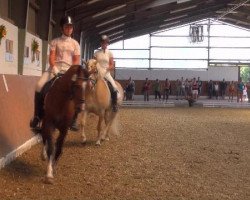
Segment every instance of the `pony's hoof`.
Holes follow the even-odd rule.
[[[53,178],[49,177],[45,177],[44,183],[47,184],[54,184],[54,182]]]
[[[86,139],[83,139],[81,142],[82,145],[86,145],[87,141]]]
[[[101,144],[102,143],[98,140],[96,143],[96,146],[100,146]]]

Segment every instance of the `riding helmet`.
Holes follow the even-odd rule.
[[[61,29],[64,25],[68,24],[69,25],[73,25],[73,20],[71,16],[65,16],[61,18],[60,23]]]
[[[106,35],[102,35],[101,38],[101,42],[105,42],[109,43],[110,41],[108,36]]]

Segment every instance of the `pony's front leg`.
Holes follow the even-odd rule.
[[[99,145],[101,144],[102,134],[102,124],[104,120],[104,116],[102,115],[100,115],[99,118],[97,127],[98,135],[96,143],[96,145],[100,146]]]
[[[42,148],[41,157],[41,158],[44,162],[47,158],[47,146],[45,143]]]
[[[49,158],[47,169],[47,173],[45,179],[45,183],[49,184],[53,184],[53,180],[54,178],[53,174],[54,166],[54,155],[51,155]]]
[[[43,138],[43,145],[41,153],[41,158],[44,162],[47,158],[47,145],[46,138],[43,134],[42,140]]]
[[[55,147],[56,147],[55,152],[55,162],[56,164],[62,152],[62,149],[64,142],[67,132],[67,128],[67,127],[60,130],[60,133],[57,139]]]
[[[88,114],[87,111],[83,111],[82,117],[81,120],[80,127],[81,131],[80,129],[81,133],[81,143],[84,144],[86,143],[87,137],[86,139],[85,129],[87,114]]]
[[[106,126],[103,132],[102,139],[103,140],[104,140],[108,141],[109,139],[109,133],[117,115],[117,112],[106,112],[105,115],[105,122]],[[115,131],[117,131],[116,129]]]
[[[47,140],[47,154],[49,161],[48,159],[47,171],[45,179],[45,183],[52,184],[53,182],[53,178],[54,178],[53,174],[54,162],[54,147],[52,139],[52,137],[50,134]]]

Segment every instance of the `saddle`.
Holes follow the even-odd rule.
[[[45,98],[48,93],[50,89],[58,79],[60,79],[63,75],[64,74],[59,74],[46,83],[45,84],[42,88],[39,96],[39,102],[38,107],[39,111],[40,115],[39,113],[39,118],[42,119],[44,115],[44,110]]]
[[[63,74],[59,74],[57,75],[49,81],[46,83],[45,84],[41,90],[41,94],[44,99],[45,97],[49,91],[52,86],[53,86],[55,82],[63,76]]]

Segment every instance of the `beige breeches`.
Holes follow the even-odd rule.
[[[112,87],[116,90],[118,90],[118,88],[113,78],[110,73],[111,72],[107,72],[105,76],[106,79],[111,83]]]
[[[42,89],[45,84],[53,78],[55,77],[54,72],[53,74],[53,69],[49,68],[48,70],[44,72],[39,80],[36,85],[35,90],[37,92],[41,92]],[[63,74],[64,73],[68,70],[70,66],[64,63],[56,63],[54,67],[57,67],[58,71]]]
[[[98,71],[101,76],[102,77],[107,79],[111,84],[114,89],[114,90],[118,90],[118,88],[114,80],[109,71],[108,72],[105,68],[98,66],[97,67]]]

